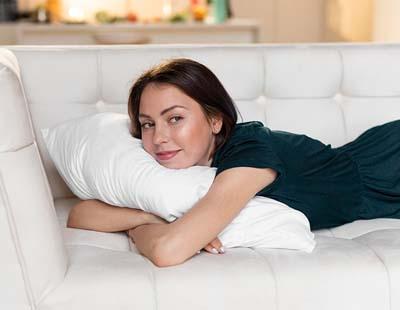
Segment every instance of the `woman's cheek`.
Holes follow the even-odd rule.
[[[188,143],[197,141],[198,137],[199,138],[197,134],[196,133],[196,129],[192,126],[186,124],[182,126],[178,126],[176,132],[176,136],[182,143],[182,141]]]
[[[142,144],[145,151],[150,154],[154,157],[153,155],[153,151],[150,143],[148,142],[148,138],[142,136]]]

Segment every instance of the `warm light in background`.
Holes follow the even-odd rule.
[[[162,9],[163,13],[163,17],[168,18],[172,13],[172,9],[171,0],[164,0],[163,3]]]
[[[72,7],[68,8],[68,15],[67,20],[70,22],[82,22],[85,20],[85,16],[84,9],[80,7]]]
[[[65,20],[77,22],[82,21],[91,22],[95,22],[95,16],[96,12],[104,10],[114,15],[125,16],[127,8],[130,1],[126,0],[98,0],[94,1],[74,0],[60,0],[62,9],[61,15]]]
[[[70,18],[70,9],[81,8],[84,12],[86,22],[94,22],[96,12],[101,11],[107,11],[109,14],[119,16],[125,16],[129,12],[137,13],[140,19],[151,19],[171,16],[171,14],[182,11],[187,10],[190,4],[190,0],[109,0],[98,0],[94,1],[74,0],[60,0],[62,9],[61,15],[65,18]],[[199,2],[206,2],[205,0]]]

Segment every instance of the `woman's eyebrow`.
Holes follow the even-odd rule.
[[[177,108],[182,108],[187,109],[186,107],[179,105],[176,105],[172,106],[163,110],[162,112],[161,110],[160,116],[161,116],[169,111],[174,109]],[[139,116],[139,118],[142,117],[152,118],[150,116],[146,114],[140,113]]]

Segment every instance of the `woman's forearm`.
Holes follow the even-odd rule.
[[[66,227],[78,228],[106,232],[111,232],[126,231],[130,229],[148,223],[148,213],[141,210],[124,207],[119,207],[110,205],[101,201],[92,199],[93,200],[84,200],[77,204],[71,209]]]
[[[189,256],[182,256],[182,253],[171,253],[171,249],[176,249],[181,252],[176,242],[180,242],[182,238],[173,237],[173,223],[154,224],[142,225],[128,231],[129,236],[133,241],[138,251],[152,261],[157,267],[165,267],[177,265],[182,263],[186,260],[195,255],[197,251]]]
[[[152,261],[156,265],[160,267],[165,266],[165,258],[163,254],[159,250],[161,245],[166,242],[169,242],[168,235],[170,224],[149,224],[147,225],[143,225],[129,230],[128,233],[129,237],[133,240],[138,251]]]

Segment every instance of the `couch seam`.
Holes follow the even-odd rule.
[[[14,153],[29,147],[33,145],[34,143],[35,142],[31,142],[31,143],[24,145],[15,149],[8,150],[6,151],[0,152],[0,154],[13,153]]]
[[[261,52],[262,58],[262,79],[263,83],[262,88],[262,93],[261,95],[264,99],[263,112],[263,116],[265,121],[265,125],[269,124],[268,123],[267,118],[267,104],[266,85],[266,76],[267,72],[266,67],[266,49],[261,49],[262,53]]]
[[[20,90],[21,90],[25,104],[26,112],[29,124],[29,129],[32,136],[32,143],[35,139],[36,141],[36,136],[32,119],[32,115],[29,105],[30,107],[30,105],[23,81],[22,71],[21,70],[20,78],[16,77],[19,81]]]
[[[12,209],[9,205],[9,201],[6,189],[4,185],[5,184],[3,176],[0,170],[0,199],[4,207],[10,232],[15,250],[21,271],[23,280],[24,281],[25,291],[31,309],[36,309],[33,291],[31,286],[31,282],[28,275],[26,263],[21,246],[18,235],[13,214]]]
[[[101,67],[102,63],[101,59],[100,54],[102,50],[97,50],[96,53],[97,74],[97,80],[96,84],[97,90],[97,101],[100,100],[104,102],[103,94],[102,81],[103,76],[102,75],[102,69]]]
[[[278,294],[277,289],[278,291],[277,284],[277,280],[276,275],[273,269],[271,264],[270,263],[267,258],[262,255],[253,248],[251,247],[249,247],[249,249],[256,253],[262,260],[266,262],[270,269],[274,280],[275,290],[275,309],[278,310],[279,308]]]
[[[132,252],[128,250],[121,250],[113,248],[104,247],[99,245],[96,245],[88,243],[83,243],[85,242],[79,243],[68,243],[66,240],[65,245],[65,246],[70,247],[74,247],[85,246],[90,247],[97,248],[105,250],[113,251],[118,252]]]
[[[158,310],[158,296],[157,291],[156,278],[154,272],[152,263],[150,263],[149,259],[146,258],[141,255],[143,259],[150,267],[151,276],[152,280],[152,283],[154,295],[155,306],[155,310]]]
[[[347,126],[346,117],[344,112],[343,103],[343,96],[340,97],[342,98],[340,102],[336,101],[339,108],[342,120],[344,132],[345,134],[346,142],[344,143],[348,143],[349,141],[349,134]]]
[[[391,290],[392,290],[390,274],[389,273],[386,265],[382,259],[374,249],[369,245],[358,241],[353,239],[350,239],[353,241],[366,247],[371,250],[372,254],[373,252],[374,254],[384,267],[384,268],[386,272],[386,276],[388,285],[389,303],[389,310],[393,309],[392,308],[392,297]]]
[[[344,78],[344,64],[342,51],[339,49],[337,49],[339,55],[341,66],[341,74],[339,86],[339,90],[342,95],[343,84]]]
[[[340,110],[343,122],[343,126],[346,138],[346,143],[350,142],[349,141],[349,134],[347,126],[346,117],[344,112],[343,103],[343,98],[344,98],[342,90],[343,89],[344,71],[344,64],[342,51],[339,49],[337,49],[339,55],[341,66],[341,74],[339,86],[339,92],[341,99],[341,101],[337,103],[339,107],[339,111]]]
[[[267,58],[266,56],[267,52],[266,50],[262,50],[262,55],[263,71],[262,69],[263,80],[262,93],[266,98],[266,92],[267,86],[266,88],[267,76],[266,77],[267,72],[266,68],[267,62]]]
[[[267,63],[267,51],[268,50],[264,49],[262,54],[263,62],[263,87],[262,92],[265,99],[263,114],[265,121],[266,126],[269,126],[268,121],[269,117],[267,112],[268,110],[268,97],[266,92],[267,90],[267,67],[266,69]]]

